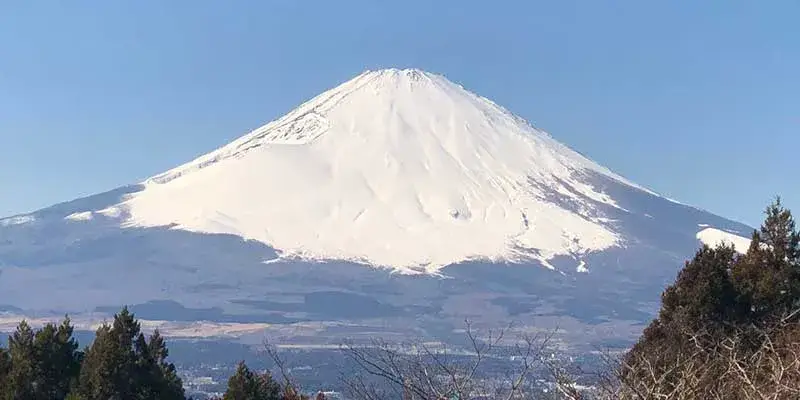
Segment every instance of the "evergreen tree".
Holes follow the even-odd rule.
[[[730,328],[729,321],[734,318],[738,309],[736,291],[731,278],[731,269],[738,258],[732,247],[722,246],[714,248],[703,246],[679,273],[675,283],[667,288],[662,295],[662,307],[657,318],[645,329],[640,339],[628,353],[624,361],[626,365],[632,366],[642,361],[643,355],[653,370],[658,373],[670,370],[677,362],[683,352],[698,345],[698,340],[704,345],[726,335]],[[637,367],[622,371],[627,380],[641,379],[637,374],[643,371]],[[668,373],[664,379],[671,379]]]
[[[240,362],[234,375],[229,378],[228,387],[223,398],[225,400],[281,400],[281,389],[279,384],[272,379],[271,375],[267,373],[260,375],[253,372],[246,366],[244,362]]]
[[[165,342],[158,332],[153,334],[149,342],[141,331],[139,323],[126,307],[114,317],[114,322],[110,325],[105,325],[98,329],[94,343],[87,351],[81,368],[79,386],[76,394],[85,400],[104,399],[170,400],[185,399],[181,380],[177,375],[174,365],[166,361],[168,353]]]
[[[668,388],[677,372],[676,366],[690,354],[721,354],[716,347],[735,336],[742,345],[737,351],[745,352],[742,357],[756,351],[763,345],[766,335],[787,343],[796,343],[800,336],[800,324],[785,324],[788,317],[800,318],[800,237],[790,211],[784,208],[779,199],[767,208],[765,221],[759,230],[753,232],[751,244],[745,255],[737,255],[733,248],[723,245],[713,248],[704,245],[679,273],[675,283],[667,288],[662,295],[662,307],[657,318],[646,328],[640,339],[624,358],[624,368],[620,372],[624,379],[634,382],[641,378],[638,374],[662,377]],[[726,373],[727,361],[712,359],[706,359],[704,377],[711,385]]]
[[[42,399],[64,399],[76,383],[79,374],[82,355],[78,350],[78,343],[72,336],[74,330],[68,317],[57,327],[53,324],[48,324],[42,329],[36,332],[34,343],[37,368],[36,397]]]
[[[123,359],[119,355],[118,347],[109,325],[105,324],[97,329],[93,343],[86,351],[81,369],[78,387],[76,393],[80,398],[88,400],[95,399],[122,399],[131,393],[121,393],[118,383],[119,377],[126,366],[118,363]]]
[[[135,317],[125,307],[115,318],[111,325],[104,325],[97,330],[95,340],[85,353],[78,351],[78,343],[73,337],[74,330],[68,317],[59,325],[49,324],[35,332],[25,321],[21,322],[10,337],[8,350],[0,348],[0,400],[60,400],[64,399],[101,400],[147,400],[151,399],[184,400],[184,391],[174,365],[167,361],[168,353],[166,342],[157,330],[147,341]]]
[[[0,347],[0,398],[4,397],[3,396],[3,389],[6,385],[7,378],[11,370],[11,361],[9,352],[4,348]]]
[[[679,273],[675,283],[667,288],[662,295],[662,308],[659,314],[660,323],[667,325],[677,333],[693,332],[699,329],[704,328],[716,331],[723,328],[727,321],[734,317],[737,309],[737,295],[731,277],[731,270],[738,257],[733,248],[724,245],[716,248],[704,246],[699,250],[691,261],[686,263],[683,269]]]
[[[72,338],[73,329],[68,319],[65,319],[60,326],[49,324],[36,332],[24,321],[19,324],[16,331],[9,339],[9,350],[0,350],[0,398],[7,399],[43,400],[64,399],[76,381],[79,371],[81,354],[77,350],[77,342]]]
[[[150,338],[149,342],[145,341],[144,334],[139,334],[135,345],[139,374],[142,378],[139,391],[141,398],[155,398],[168,400],[173,399],[184,400],[184,392],[181,381],[173,364],[166,361],[168,353],[165,341],[157,329]]]
[[[2,389],[2,398],[5,400],[20,400],[35,399],[34,383],[36,379],[36,357],[34,343],[34,332],[26,321],[22,321],[18,326],[16,330],[9,338],[9,347],[8,352],[11,366]]]
[[[753,233],[751,245],[747,254],[734,269],[734,279],[740,294],[740,301],[743,305],[749,321],[758,326],[764,326],[800,307],[800,235],[795,227],[795,222],[790,211],[784,208],[778,199],[766,209],[766,219],[760,230]]]

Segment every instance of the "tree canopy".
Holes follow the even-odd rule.
[[[661,395],[686,386],[689,375],[702,380],[693,383],[698,387],[704,387],[705,393],[726,391],[733,397],[731,390],[753,390],[760,381],[766,387],[800,387],[800,369],[795,364],[800,362],[797,346],[800,338],[800,238],[792,213],[777,199],[766,210],[763,226],[753,232],[751,244],[744,254],[738,254],[731,245],[722,243],[716,247],[702,246],[678,274],[676,281],[663,292],[661,309],[657,317],[644,331],[640,339],[624,358],[620,371],[622,381],[634,386],[650,380],[650,390],[658,384]],[[797,361],[788,363],[793,370],[783,370],[778,374],[775,365],[781,365],[790,358]],[[751,367],[768,358],[774,367]],[[696,369],[688,375],[689,364]],[[790,398],[777,395],[769,398]],[[790,394],[800,396],[800,390]],[[732,376],[739,381],[731,383]],[[780,379],[774,383],[768,379]],[[640,394],[637,398],[648,397]]]
[[[80,399],[85,400],[106,399],[184,399],[184,389],[173,364],[167,362],[168,351],[163,337],[156,331],[148,338],[140,330],[139,322],[125,307],[120,313],[115,315],[112,325],[105,324],[98,329],[92,345],[82,351],[78,350],[79,345],[73,336],[74,329],[68,317],[60,325],[48,324],[38,330],[33,329],[23,320],[9,338],[8,349],[0,348],[0,399],[15,400],[29,400]]]

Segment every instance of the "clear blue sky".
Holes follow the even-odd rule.
[[[215,148],[280,115],[314,95],[367,69],[387,67],[416,67],[442,74],[491,99],[553,134],[556,138],[634,181],[677,199],[750,224],[759,224],[763,207],[778,193],[800,213],[797,160],[800,143],[800,7],[799,1],[430,1],[291,1],[34,1],[0,2],[0,215],[14,214],[138,181]]]

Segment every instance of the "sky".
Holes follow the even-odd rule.
[[[674,199],[753,225],[760,224],[764,207],[777,195],[800,214],[800,190],[796,165],[800,141],[800,1],[748,1],[478,1],[464,0],[220,1],[176,0],[35,2],[0,2],[0,215],[13,215],[142,180],[214,149],[287,112],[304,101],[368,69],[413,67],[441,74],[514,112],[569,146],[631,180]]]

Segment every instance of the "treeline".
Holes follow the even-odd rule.
[[[157,331],[148,337],[141,331],[139,323],[126,308],[114,316],[113,324],[105,324],[98,329],[92,345],[82,350],[73,335],[74,328],[67,317],[60,325],[48,324],[35,332],[25,321],[20,323],[16,330],[9,338],[7,348],[0,348],[0,400],[47,400],[70,399],[74,400],[143,399],[185,400],[184,389],[173,364],[167,361],[168,351],[164,339]]]
[[[48,324],[36,331],[24,320],[8,340],[7,348],[0,347],[0,400],[185,400],[183,385],[174,365],[166,360],[169,354],[164,338],[156,331],[148,337],[141,330],[139,322],[126,307],[114,316],[113,323],[103,325],[97,330],[93,344],[81,350],[73,334],[74,328],[67,316],[60,325]],[[303,400],[308,397],[300,395],[290,384],[280,385],[267,373],[261,374],[251,371],[244,363],[240,363],[235,374],[230,379],[223,400]]]

